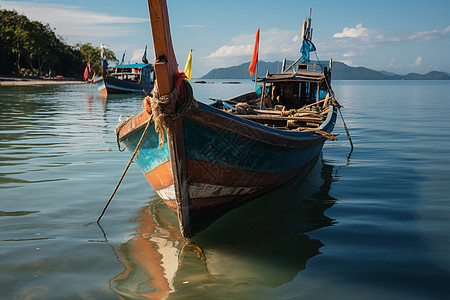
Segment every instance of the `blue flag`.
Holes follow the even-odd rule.
[[[146,57],[147,53],[147,45],[146,45],[143,57],[142,58],[142,62],[148,64],[147,55]]]
[[[300,49],[300,51],[302,55],[302,61],[307,63],[310,62],[310,52],[312,51],[316,51],[316,47],[314,45],[311,41],[305,39],[304,41],[303,39],[302,45]]]

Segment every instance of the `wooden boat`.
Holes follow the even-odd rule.
[[[134,64],[120,64],[115,66],[112,73],[108,74],[106,72],[106,68],[102,68],[102,76],[95,78],[93,82],[100,84],[98,88],[100,92],[105,92],[109,94],[118,93],[143,93],[143,91],[151,92],[154,86],[153,73],[153,65],[148,63],[138,63]]]
[[[156,85],[152,94],[144,99],[144,111],[118,124],[116,131],[118,141],[124,143],[133,156],[139,151],[136,161],[151,185],[168,206],[177,214],[181,233],[186,237],[191,237],[227,212],[287,183],[298,176],[306,173],[317,159],[326,140],[336,138],[332,132],[337,118],[337,109],[330,84],[330,71],[327,67],[321,72],[307,69],[313,64],[300,64],[297,68],[289,67],[282,73],[258,78],[257,82],[261,84],[260,93],[252,92],[227,100],[217,100],[211,106],[195,101],[189,84],[177,70],[177,63],[172,46],[166,0],[148,0],[155,52]],[[306,32],[303,36],[307,39],[310,26],[304,25]]]
[[[106,93],[106,89],[103,81],[103,76],[99,76],[97,77],[92,79],[92,83],[97,84],[97,89],[102,93]]]

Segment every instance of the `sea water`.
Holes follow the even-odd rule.
[[[130,157],[129,153],[118,151],[114,130],[120,116],[134,115],[141,111],[142,95],[101,96],[93,85],[66,85],[23,87],[0,87],[0,299],[370,299],[446,299],[450,294],[450,110],[449,104],[450,81],[335,81],[333,85],[355,147],[352,153],[341,119],[337,122],[338,141],[327,141],[322,154],[308,175],[227,214],[188,242],[181,238],[175,216],[164,204],[148,184],[137,166],[133,163],[99,225],[95,222],[117,183]],[[254,82],[244,80],[239,84],[226,84],[216,80],[206,84],[192,83],[196,99],[210,104],[209,98],[226,99],[254,89]]]

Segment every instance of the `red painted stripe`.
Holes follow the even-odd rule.
[[[235,167],[227,166],[191,159],[187,159],[188,180],[196,182],[227,186],[258,187],[267,186],[286,182],[293,178],[299,174],[315,161],[315,159],[302,166],[290,170],[285,172],[275,172],[267,173],[244,170]]]
[[[168,187],[174,183],[172,169],[170,161],[168,161],[149,172],[145,174],[145,176],[152,187],[156,190]]]

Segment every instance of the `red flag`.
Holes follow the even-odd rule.
[[[250,76],[253,76],[255,73],[255,71],[258,59],[259,41],[259,34],[260,30],[258,27],[255,38],[255,42],[252,59],[249,68]]]
[[[90,76],[91,71],[90,62],[88,62],[84,72],[84,80],[86,81]]]

